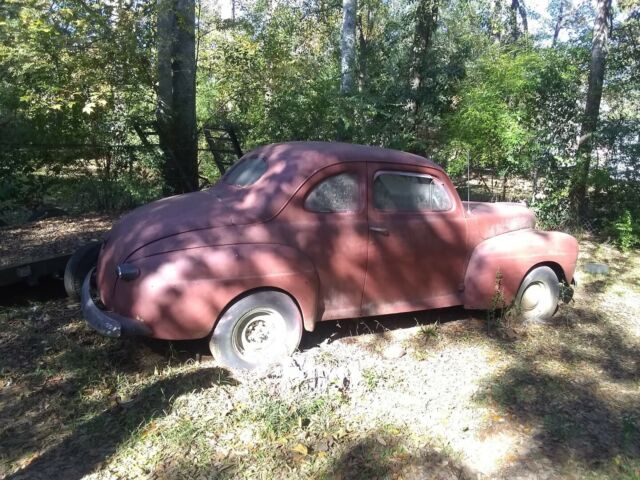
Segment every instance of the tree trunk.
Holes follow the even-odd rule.
[[[341,52],[341,77],[340,90],[342,94],[347,94],[352,92],[354,87],[354,69],[356,53],[356,24],[357,0],[343,0],[343,17],[340,46]]]
[[[412,60],[410,72],[410,80],[411,100],[410,105],[416,129],[418,129],[418,122],[417,118],[419,113],[424,80],[423,73],[426,66],[426,57],[431,46],[433,35],[436,29],[439,10],[439,0],[418,0],[418,4],[416,12],[416,19],[413,43]]]
[[[358,44],[359,48],[358,57],[358,91],[362,92],[367,82],[368,67],[367,63],[369,51],[369,31],[371,27],[372,19],[371,10],[367,8],[366,21],[367,32],[365,32],[365,24],[362,15],[358,15]]]
[[[507,186],[508,182],[507,175],[505,174],[502,179],[502,188],[501,201],[505,202],[506,201],[507,193]]]
[[[502,33],[502,0],[494,0],[493,10],[493,14],[490,20],[491,36],[494,43],[498,43],[501,41]]]
[[[586,195],[593,145],[593,139],[597,126],[599,115],[605,69],[606,51],[610,25],[611,0],[598,0],[597,12],[594,24],[590,67],[584,117],[583,118],[576,156],[576,165],[573,177],[571,193],[571,201],[575,212],[580,216],[584,216],[587,208],[587,200]]]
[[[163,174],[167,195],[198,190],[198,178],[195,98],[195,2],[191,0],[158,0],[158,94],[156,115],[161,148],[164,154]]]
[[[511,38],[514,42],[518,40],[520,33],[518,28],[518,24],[517,19],[519,8],[519,0],[512,0],[510,9],[509,14],[509,21],[511,32]]]
[[[518,5],[518,9],[520,16],[522,24],[522,30],[525,36],[529,35],[528,34],[528,19],[526,9],[526,7],[524,3],[524,0],[519,0]]]
[[[557,43],[560,31],[562,27],[564,19],[564,14],[565,2],[564,0],[560,0],[559,9],[557,18],[554,30],[554,34],[552,42],[552,47],[555,47]]]

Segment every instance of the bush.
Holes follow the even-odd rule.
[[[564,187],[559,189],[549,188],[543,193],[537,195],[532,204],[532,209],[536,212],[537,223],[539,228],[547,230],[563,229],[572,224],[572,219],[568,191],[568,187]]]
[[[611,226],[610,231],[614,235],[619,246],[623,251],[627,251],[640,243],[640,237],[637,226],[634,224],[634,220],[629,210],[624,210],[624,211]]]

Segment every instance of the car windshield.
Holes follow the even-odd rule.
[[[242,187],[246,187],[253,184],[264,174],[267,169],[267,163],[262,157],[254,157],[252,158],[247,158],[242,160],[235,165],[222,177],[222,181],[227,184]]]

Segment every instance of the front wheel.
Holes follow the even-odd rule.
[[[302,320],[300,312],[294,301],[287,294],[277,291],[260,291],[248,295],[236,301],[223,314],[214,329],[209,344],[212,355],[224,365],[232,368],[251,369],[272,364],[293,353],[299,344],[302,332]]]
[[[516,296],[515,305],[525,322],[535,322],[542,323],[548,321],[553,315],[557,309],[560,293],[560,289],[559,280],[555,272],[549,267],[544,266],[533,269],[524,279]]]

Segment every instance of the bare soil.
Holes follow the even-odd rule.
[[[77,304],[57,299],[19,305],[6,298],[0,310],[0,478],[176,478],[403,478],[407,479],[500,478],[640,478],[640,258],[584,238],[580,262],[605,261],[612,269],[610,276],[580,275],[574,303],[562,306],[551,324],[526,326],[508,319],[488,329],[485,312],[468,312],[457,308],[407,315],[322,323],[314,333],[304,335],[301,351],[282,364],[259,372],[228,371],[206,355],[206,342],[160,342],[105,339],[84,326]]]

